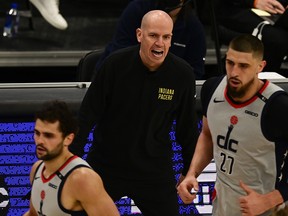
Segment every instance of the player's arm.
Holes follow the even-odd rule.
[[[259,215],[283,203],[284,201],[282,196],[278,190],[274,190],[266,194],[260,194],[255,191],[247,186],[246,184],[241,181],[240,180],[240,185],[242,188],[246,193],[246,195],[239,198],[239,201],[242,213],[244,213],[254,215]]]
[[[198,139],[194,155],[188,172],[186,176],[182,182],[181,182],[177,188],[179,196],[180,196],[184,203],[188,204],[191,203],[196,196],[196,193],[191,193],[192,189],[198,191],[199,189],[197,178],[208,164],[210,163],[213,157],[213,144],[211,135],[206,116],[203,116],[203,123],[202,130]]]
[[[29,209],[26,213],[25,212],[23,216],[38,216],[38,215],[31,201],[31,200],[30,198]],[[36,169],[39,165],[41,162],[42,161],[38,161],[34,163],[31,169],[30,176],[29,175],[31,185],[32,185]]]
[[[120,215],[117,208],[115,204],[111,198],[108,194],[105,189],[101,178],[96,172],[91,169],[87,168],[80,168],[73,171],[73,172],[69,178],[69,185],[72,195],[80,204],[89,216],[118,216]]]
[[[199,136],[196,147],[190,167],[188,172],[187,175],[192,175],[196,177],[197,178],[208,164],[210,163],[213,158],[213,144],[211,135],[206,116],[203,116],[203,123],[202,130]]]
[[[23,216],[38,216],[38,215],[31,202],[30,200],[30,204],[29,209]]]

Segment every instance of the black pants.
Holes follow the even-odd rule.
[[[177,194],[175,186],[176,182],[170,183],[166,181],[130,181],[124,180],[117,178],[113,178],[101,175],[105,188],[110,196],[115,201],[119,200],[122,196],[127,196],[133,200],[144,216],[179,216],[179,207]]]
[[[287,30],[269,25],[265,25],[262,32],[262,41],[264,45],[264,58],[267,62],[267,64],[263,71],[279,72],[283,59],[288,53],[288,30]],[[229,29],[239,33],[247,33],[252,34],[253,30],[259,23],[264,20],[256,15],[249,9],[243,9],[232,15],[226,16],[224,12],[220,18],[221,24]],[[288,74],[285,75],[288,76]]]

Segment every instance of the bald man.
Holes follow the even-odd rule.
[[[172,36],[173,22],[169,15],[163,11],[155,10],[149,12],[143,17],[141,27],[136,30],[136,35],[139,45],[117,51],[106,59],[86,93],[80,108],[79,117],[80,128],[79,133],[72,145],[71,151],[81,156],[83,155],[83,148],[86,143],[89,132],[94,128],[93,145],[88,155],[87,160],[103,179],[104,184],[107,191],[114,201],[126,196],[132,198],[144,216],[174,216],[179,215],[178,199],[175,186],[176,182],[172,159],[173,154],[172,145],[169,134],[174,120],[176,120],[176,137],[183,150],[183,164],[182,175],[186,175],[195,146],[198,135],[196,120],[195,99],[195,80],[193,70],[189,64],[169,52]]]
[[[184,59],[193,67],[196,80],[197,79],[204,79],[205,75],[206,38],[205,30],[202,24],[193,12],[193,1],[187,0],[131,0],[129,2],[119,18],[113,37],[106,47],[96,64],[94,74],[99,70],[105,58],[115,51],[122,48],[132,46],[138,44],[137,39],[135,36],[135,30],[141,25],[141,21],[144,15],[149,11],[157,9],[163,10],[167,12],[173,20],[174,24],[173,29],[173,37],[171,43],[170,52]]]

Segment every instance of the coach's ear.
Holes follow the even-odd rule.
[[[136,29],[136,34],[137,40],[140,44],[142,40],[142,30],[139,28]]]

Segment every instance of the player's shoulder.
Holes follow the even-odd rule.
[[[39,167],[43,162],[42,160],[39,160],[37,161],[32,165],[31,172],[34,174]]]
[[[42,160],[39,160],[37,161],[32,165],[30,173],[30,182],[33,182],[33,179],[36,173],[40,166],[43,162]]]
[[[83,167],[78,167],[78,168],[73,170],[69,176],[69,178],[68,176],[70,182],[76,185],[81,185],[87,183],[87,181],[97,181],[100,177],[94,170],[89,167],[85,166],[81,166]]]

